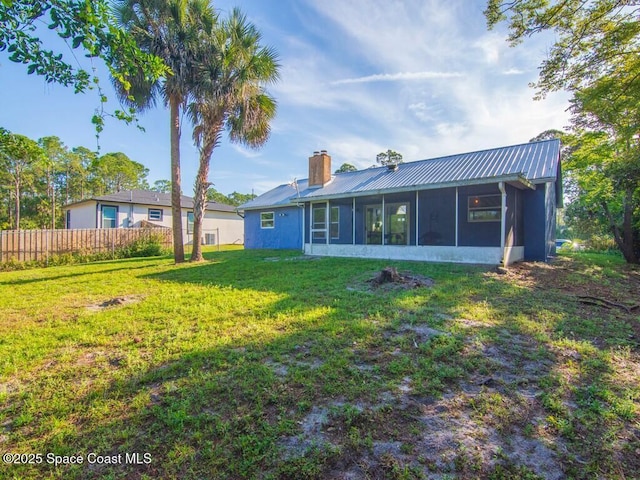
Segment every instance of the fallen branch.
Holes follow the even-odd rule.
[[[635,310],[640,308],[638,304],[630,306],[610,301],[599,297],[589,296],[582,296],[577,296],[578,300],[582,303],[594,305],[609,309],[612,308],[618,308],[623,310],[630,314]]]

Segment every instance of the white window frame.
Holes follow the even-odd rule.
[[[195,224],[194,212],[187,212],[187,235],[190,235],[194,233],[194,222]],[[192,220],[190,222],[190,218],[191,216]]]
[[[327,211],[328,213],[328,203],[326,202],[320,203],[312,204],[311,209],[311,216],[310,220],[311,224],[311,243],[328,243],[329,238]],[[323,210],[323,221],[316,221],[316,214],[314,213],[319,210]],[[315,239],[319,242],[314,242]]]
[[[260,215],[260,225],[261,229],[271,229],[275,228],[275,212],[271,211],[269,212],[261,212]],[[267,216],[270,216],[271,218],[267,218]]]
[[[102,228],[118,228],[118,224],[119,208],[117,205],[101,205],[101,222]],[[105,227],[105,219],[107,218],[104,213],[106,209],[113,209],[115,212],[115,217],[113,218],[108,218],[108,220],[113,221],[113,226],[107,227]]]
[[[153,208],[148,208],[148,220],[151,221],[163,221],[163,209]],[[159,213],[159,214],[158,218],[153,218],[157,215],[152,215],[152,211],[154,213]]]
[[[331,206],[330,209],[329,229],[331,237],[331,239],[340,239],[340,206]],[[334,222],[333,217],[333,211],[337,212],[337,218]],[[336,235],[334,235],[334,225],[335,229]]]

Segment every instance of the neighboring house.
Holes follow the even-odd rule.
[[[65,225],[67,229],[104,228],[131,228],[149,224],[172,228],[171,194],[142,190],[127,190],[113,194],[93,197],[64,206],[65,214]],[[208,202],[203,221],[203,244],[243,244],[243,219],[236,214],[236,207],[215,202]],[[193,198],[182,195],[181,199],[183,231],[186,245],[193,243]]]
[[[562,194],[559,155],[560,145],[558,140],[549,140],[332,175],[330,156],[324,150],[309,158],[309,178],[280,186],[238,207],[244,211],[245,248],[298,248],[311,255],[360,257],[491,264],[507,264],[521,260],[547,261],[555,252],[556,207],[561,206]]]

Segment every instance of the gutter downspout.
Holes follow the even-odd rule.
[[[506,202],[507,198],[505,186],[504,182],[499,182],[498,187],[501,193],[501,243],[500,245],[502,253],[502,266],[506,268],[508,264],[508,261],[505,250],[506,222]]]
[[[298,207],[302,209],[301,212],[302,217],[301,226],[302,253],[305,253],[305,219],[306,207],[305,203],[297,203]]]

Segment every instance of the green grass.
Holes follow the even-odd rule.
[[[632,328],[638,316],[584,309],[571,295],[543,284],[526,285],[509,275],[497,275],[483,267],[335,258],[307,259],[294,252],[231,250],[206,253],[206,263],[174,265],[170,258],[133,259],[0,273],[0,453],[83,455],[83,464],[51,465],[45,456],[40,464],[0,464],[0,478],[321,478],[346,472],[372,478],[427,478],[432,473],[459,478],[543,478],[535,459],[528,463],[526,449],[534,445],[545,451],[552,466],[572,478],[632,478],[638,471],[640,392],[639,345]],[[608,285],[614,290],[638,273],[611,256],[572,254],[564,259],[572,268],[565,276],[570,285]],[[389,264],[436,280],[431,289],[371,291],[364,281]],[[452,431],[451,443],[434,450],[429,442]],[[114,297],[126,299],[122,305],[102,306]],[[89,464],[89,453],[106,462]],[[133,452],[148,462],[131,463]]]

